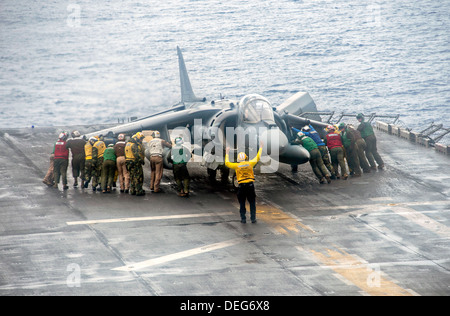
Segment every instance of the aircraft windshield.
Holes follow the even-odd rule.
[[[249,123],[257,123],[264,120],[274,121],[274,117],[272,108],[268,100],[260,96],[252,95],[254,96],[247,96],[243,98],[240,102],[241,109],[243,117],[243,121]]]

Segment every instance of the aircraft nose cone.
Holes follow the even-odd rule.
[[[284,153],[289,144],[288,140],[285,134],[277,128],[271,129],[266,131],[261,134],[261,139],[264,143],[264,151],[272,158],[278,160],[279,155]]]

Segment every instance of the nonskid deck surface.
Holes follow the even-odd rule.
[[[450,295],[450,157],[382,133],[377,133],[379,150],[386,164],[385,170],[322,185],[314,178],[309,164],[301,165],[297,174],[291,174],[289,166],[283,165],[275,174],[257,174],[257,224],[244,224],[239,223],[238,204],[234,191],[207,183],[206,170],[194,165],[189,166],[192,177],[192,193],[189,199],[176,196],[171,171],[165,169],[162,185],[164,193],[149,194],[149,166],[144,166],[146,196],[139,197],[122,194],[117,191],[110,194],[93,193],[91,189],[51,189],[42,184],[56,130],[55,128],[0,130],[0,216],[0,295],[281,295]]]

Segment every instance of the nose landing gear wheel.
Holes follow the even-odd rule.
[[[237,191],[239,186],[236,176],[235,172],[232,177],[232,189],[233,191]]]

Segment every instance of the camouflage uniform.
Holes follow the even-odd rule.
[[[93,146],[93,163],[94,161],[93,169],[94,177],[93,175],[92,185],[93,189],[97,187],[97,186],[101,184],[101,177],[103,162],[103,155],[106,148],[106,146],[104,142],[100,140],[98,140]]]
[[[96,140],[94,137],[91,137],[84,147],[85,158],[84,171],[84,188],[88,188],[90,180],[95,176],[94,169],[94,164],[95,166],[94,160],[97,156],[97,149],[95,149],[95,154],[93,145]]]
[[[84,177],[84,183],[86,188],[94,174],[93,164],[94,164],[92,159],[88,159],[90,160],[85,160]]]
[[[126,164],[130,177],[130,194],[139,196],[145,194],[143,187],[143,182],[144,178],[143,173],[143,167],[141,167],[145,164],[144,157],[145,159],[143,147],[136,139],[132,138],[127,144],[125,148],[126,160]]]

